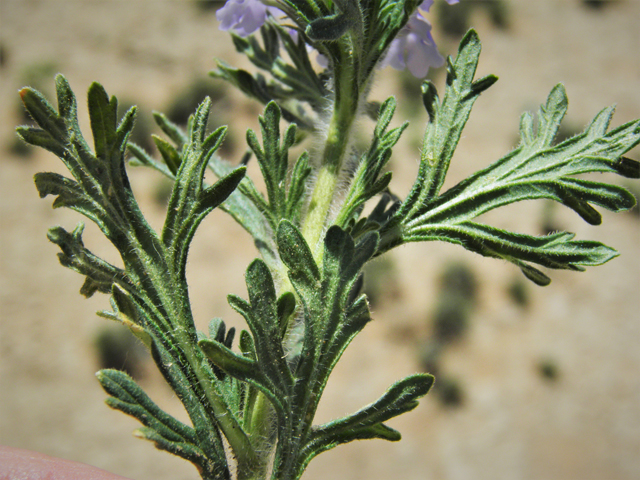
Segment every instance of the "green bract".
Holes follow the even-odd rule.
[[[203,479],[299,479],[311,458],[340,444],[362,439],[400,440],[400,434],[384,422],[414,408],[434,383],[433,376],[418,373],[393,384],[377,401],[348,416],[320,426],[313,419],[330,374],[349,344],[371,319],[367,297],[361,293],[363,267],[372,259],[404,243],[437,240],[455,243],[481,255],[505,259],[517,265],[535,283],[546,286],[550,278],[531,265],[576,270],[606,262],[618,254],[613,249],[594,241],[575,240],[568,231],[537,237],[506,231],[476,222],[476,216],[520,200],[546,198],[567,205],[592,225],[602,221],[593,204],[616,212],[633,207],[635,198],[622,187],[584,179],[582,173],[611,172],[630,178],[640,178],[640,164],[623,156],[640,141],[640,120],[607,131],[613,109],[602,110],[584,132],[556,145],[553,141],[568,105],[563,86],[555,86],[537,116],[522,115],[520,145],[501,159],[441,193],[447,170],[476,98],[496,81],[494,75],[474,80],[481,45],[474,30],[462,39],[456,60],[450,59],[442,99],[431,82],[423,83],[423,101],[429,116],[417,178],[406,200],[391,194],[391,173],[385,169],[406,126],[388,129],[396,106],[392,96],[376,108],[366,98],[376,62],[416,8],[419,1],[279,1],[299,29],[297,42],[286,29],[270,21],[261,28],[262,45],[255,37],[234,37],[235,46],[273,80],[220,63],[216,74],[267,105],[259,120],[261,133],[246,132],[250,154],[257,158],[266,189],[266,197],[245,174],[246,157],[238,168],[216,155],[227,127],[205,132],[211,102],[206,99],[192,116],[186,132],[159,113],[154,118],[168,139],[153,137],[162,158],[158,160],[127,140],[134,123],[135,109],[116,119],[117,103],[98,83],[89,88],[88,102],[94,145],[91,149],[78,126],[76,100],[64,76],[56,77],[58,109],[29,87],[20,91],[25,106],[39,127],[18,127],[18,134],[27,142],[49,150],[63,161],[72,177],[40,172],[34,179],[41,197],[55,195],[54,207],[70,207],[94,222],[122,255],[123,269],[102,260],[82,244],[82,224],[70,233],[60,226],[49,230],[49,239],[61,247],[60,262],[86,277],[80,293],[88,297],[97,291],[111,295],[111,310],[99,314],[123,322],[149,348],[157,365],[186,408],[191,424],[186,425],[161,410],[127,374],[112,369],[98,372],[98,379],[109,395],[108,405],[140,419],[138,435],[193,463]],[[246,270],[247,300],[231,294],[227,301],[247,322],[234,347],[234,333],[219,319],[212,321],[209,336],[195,330],[185,274],[189,245],[200,222],[216,206],[227,212],[253,237],[260,256]],[[162,232],[153,231],[144,218],[128,183],[125,156],[128,147],[134,164],[148,166],[175,180]],[[367,110],[377,119],[369,148],[353,156],[353,124]],[[290,149],[301,140],[300,131],[316,136],[322,147],[290,159]],[[311,43],[330,59],[330,67],[318,75],[310,65],[305,42]],[[220,179],[211,186],[202,182],[207,167]],[[365,204],[373,200],[377,205],[365,216]]]

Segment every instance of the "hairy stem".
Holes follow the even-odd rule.
[[[249,415],[249,422],[245,427],[251,438],[256,453],[259,458],[258,463],[253,465],[246,469],[238,468],[238,480],[261,480],[266,479],[269,467],[269,460],[273,452],[274,447],[273,443],[274,433],[276,427],[272,419],[273,415],[273,409],[268,400],[262,392],[258,392]]]
[[[204,356],[197,346],[197,337],[186,288],[178,296],[184,300],[180,302],[171,301],[177,296],[174,288],[162,288],[168,285],[183,285],[184,281],[177,280],[176,275],[171,275],[173,281],[169,282],[164,279],[160,283],[158,290],[162,302],[170,316],[173,327],[172,333],[204,393],[207,402],[213,411],[216,423],[225,436],[238,461],[238,465],[255,465],[258,460],[249,440],[231,413],[226,403],[216,391],[212,380],[203,367],[204,363]],[[167,276],[161,272],[155,271],[157,277]],[[181,308],[175,308],[180,305],[184,306]]]
[[[346,57],[343,63],[336,62],[335,73],[335,90],[334,107],[329,124],[320,166],[318,172],[316,181],[302,228],[302,232],[315,254],[318,248],[338,185],[340,172],[343,166],[353,125],[357,112],[359,97],[359,86],[354,82],[355,70],[352,58]]]

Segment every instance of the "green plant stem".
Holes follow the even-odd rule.
[[[174,331],[179,342],[180,346],[204,391],[207,399],[215,413],[216,421],[231,446],[238,461],[238,465],[249,465],[251,469],[252,466],[259,462],[249,440],[232,416],[226,404],[213,388],[213,383],[202,367],[204,360],[202,355],[196,353],[193,343],[187,339],[187,335],[183,328],[177,327]]]
[[[259,462],[250,441],[232,415],[227,405],[214,388],[214,383],[203,367],[205,360],[203,355],[197,347],[197,338],[195,327],[190,309],[186,307],[179,311],[172,308],[175,304],[189,306],[188,293],[185,288],[181,296],[186,301],[180,302],[171,301],[176,292],[168,292],[162,288],[158,288],[164,305],[169,307],[168,312],[172,319],[173,329],[172,333],[199,383],[214,413],[216,422],[228,441],[237,459],[239,466],[246,466],[250,469]],[[180,281],[174,278],[170,285],[182,285]],[[168,283],[161,282],[161,286]],[[163,274],[157,271],[158,275]]]
[[[317,262],[321,264],[323,236],[336,192],[339,186],[341,172],[343,168],[353,127],[357,114],[360,95],[360,88],[356,80],[357,66],[351,53],[350,41],[342,41],[341,58],[334,62],[334,93],[333,109],[329,122],[323,151],[315,183],[306,214],[302,222],[302,233],[311,249]],[[306,398],[302,405],[297,405],[287,418],[284,425],[279,425],[277,450],[271,478],[298,478],[299,472],[296,471],[296,462],[303,442],[311,428],[317,404],[314,393],[311,398]],[[286,287],[294,291],[288,281]]]
[[[359,97],[359,87],[354,81],[356,69],[353,63],[353,58],[345,52],[344,63],[336,62],[335,73],[335,91],[334,106],[328,129],[320,166],[317,175],[316,181],[302,228],[302,232],[315,255],[322,250],[316,247],[321,243],[321,239],[339,181],[339,176],[342,169],[353,125],[357,112]]]
[[[270,441],[276,427],[271,419],[273,416],[273,409],[268,400],[262,392],[257,392],[253,407],[250,413],[249,423],[246,428],[253,440],[253,445],[259,458],[258,463],[248,469],[239,469],[238,474],[238,480],[265,480],[269,466],[269,459],[273,451],[274,445]]]

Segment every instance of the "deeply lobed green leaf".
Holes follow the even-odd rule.
[[[494,83],[495,77],[473,80],[481,47],[476,33],[471,31],[463,39],[455,62],[449,61],[446,91],[441,102],[434,87],[429,81],[423,85],[423,98],[430,120],[427,128],[418,177],[408,197],[390,217],[382,216],[380,253],[406,242],[439,240],[459,244],[476,253],[507,260],[519,266],[528,278],[541,285],[549,284],[550,278],[527,263],[532,262],[549,268],[581,270],[583,266],[598,265],[616,256],[616,251],[598,242],[573,240],[573,235],[565,233],[536,237],[509,232],[474,222],[475,218],[491,210],[518,201],[543,198],[555,200],[574,210],[590,224],[601,224],[601,217],[591,204],[615,211],[627,210],[635,204],[635,198],[622,187],[581,179],[579,175],[595,172],[609,172],[631,177],[640,176],[640,164],[622,156],[640,142],[640,121],[630,122],[607,132],[613,111],[609,108],[600,112],[584,132],[557,145],[553,143],[568,105],[563,85],[556,86],[540,109],[536,127],[532,115],[524,114],[520,123],[521,145],[497,162],[479,171],[444,193],[439,193],[452,156],[474,101],[480,93]]]

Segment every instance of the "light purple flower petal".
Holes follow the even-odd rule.
[[[420,13],[416,12],[396,38],[392,42],[385,57],[381,63],[381,67],[390,66],[401,71],[407,66],[411,73],[418,78],[424,78],[430,67],[439,67],[444,63],[444,59],[439,53],[436,45],[431,33],[431,25]]]
[[[439,67],[443,65],[444,59],[440,54],[434,44],[430,45],[426,43],[416,35],[409,35],[407,39],[407,58],[406,63],[409,70],[416,78],[425,78],[430,67]]]
[[[407,36],[407,65],[412,74],[417,77],[425,77],[430,67],[440,67],[444,62],[443,57],[439,54],[434,40],[431,34],[431,26],[428,21],[418,14],[410,19],[407,26],[410,32]]]
[[[424,0],[420,6],[418,8],[420,9],[428,12],[434,2],[434,0]],[[456,1],[458,0],[454,0],[452,1]]]
[[[409,34],[413,34],[423,39],[427,42],[435,44],[431,35],[432,26],[423,16],[418,13],[411,17],[405,26],[405,29],[409,31]]]
[[[268,7],[258,0],[228,0],[225,5],[216,12],[216,16],[220,24],[219,29],[225,31],[232,30],[240,36],[245,37],[256,31],[263,25],[266,20],[268,11],[273,15],[282,15],[281,11],[274,7]]]
[[[397,38],[393,40],[388,49],[385,57],[381,63],[380,67],[390,66],[395,69],[400,70],[404,70],[406,66],[404,60],[406,44],[406,36],[401,38]]]

